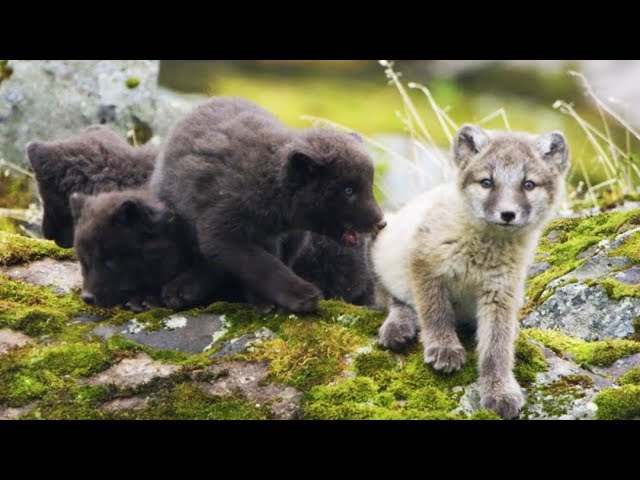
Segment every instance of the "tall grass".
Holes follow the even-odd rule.
[[[610,106],[599,98],[583,75],[570,70],[568,74],[579,79],[583,85],[586,97],[590,99],[599,114],[602,126],[598,126],[588,121],[576,111],[573,104],[564,100],[558,100],[550,107],[572,118],[579,128],[588,147],[580,150],[572,149],[572,169],[577,170],[582,178],[575,186],[567,182],[567,199],[565,209],[590,213],[608,209],[623,204],[625,200],[640,200],[640,160],[635,153],[640,145],[640,133]],[[389,82],[396,90],[402,101],[403,109],[396,113],[412,143],[411,156],[402,155],[369,137],[364,137],[373,149],[381,150],[394,162],[399,162],[410,171],[409,178],[422,177],[427,174],[417,166],[418,155],[423,151],[428,151],[437,158],[445,178],[451,178],[454,170],[449,152],[455,134],[459,127],[449,114],[451,106],[441,106],[427,86],[419,83],[402,81],[402,73],[395,70],[393,62],[381,59],[380,63]],[[501,107],[494,111],[490,112],[475,123],[483,125],[498,119],[505,130],[511,131],[511,125],[506,109]],[[308,121],[347,130],[346,126],[319,117],[303,116]],[[424,104],[416,105],[409,90],[416,90],[422,93]],[[376,184],[390,204],[398,206],[389,193],[383,191],[378,177]],[[617,130],[624,132],[624,146],[616,141],[612,122]],[[448,144],[437,143],[434,138],[447,138]],[[440,131],[429,130],[428,125],[435,125]],[[595,183],[592,178],[600,178],[604,176],[605,180]],[[594,164],[602,170],[596,174]]]

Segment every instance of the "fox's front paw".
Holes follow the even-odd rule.
[[[276,310],[276,305],[272,302],[270,302],[263,297],[249,289],[245,289],[244,295],[246,302],[252,306],[260,315],[268,315]]]
[[[301,281],[296,287],[282,296],[278,303],[286,310],[293,312],[297,312],[304,313],[317,311],[318,303],[322,298],[322,293],[317,287],[310,283]]]
[[[415,320],[410,315],[402,315],[392,310],[387,318],[379,330],[379,341],[382,346],[390,350],[398,352],[404,349],[416,340],[417,329]]]
[[[493,382],[480,389],[482,407],[493,410],[506,419],[511,419],[518,416],[522,407],[524,406],[525,400],[522,390],[515,379],[511,378],[506,382]]]
[[[447,344],[435,344],[425,345],[424,352],[424,357],[425,363],[431,364],[434,369],[449,373],[459,370],[466,361],[466,356],[465,351],[461,344],[458,341],[457,343]]]

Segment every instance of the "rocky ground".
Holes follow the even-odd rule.
[[[473,333],[461,331],[469,360],[462,370],[451,375],[440,374],[424,364],[419,344],[400,355],[380,349],[375,336],[385,314],[335,301],[322,301],[318,315],[300,316],[281,313],[262,317],[243,305],[216,303],[204,308],[181,312],[159,309],[139,314],[117,309],[98,309],[83,304],[78,297],[79,271],[71,252],[59,249],[51,243],[0,232],[0,418],[5,419],[394,419],[495,419],[496,415],[479,407]],[[523,329],[517,344],[516,374],[528,397],[521,419],[624,419],[640,417],[640,300],[640,209],[580,219],[558,219],[549,226],[542,240],[530,277],[522,319]]]

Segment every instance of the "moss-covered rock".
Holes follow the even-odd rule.
[[[29,336],[28,341],[17,344],[0,354],[0,417],[42,419],[258,419],[281,418],[324,419],[499,419],[495,413],[481,408],[477,386],[476,342],[473,331],[459,330],[468,362],[457,372],[443,375],[424,363],[422,346],[418,343],[400,355],[384,350],[376,343],[376,335],[386,313],[335,301],[321,301],[317,314],[299,315],[280,313],[261,315],[246,305],[221,302],[179,313],[160,308],[137,314],[116,308],[100,309],[83,304],[76,290],[58,294],[53,287],[35,285],[0,274],[0,327]],[[637,416],[634,401],[639,374],[634,368],[622,375],[606,373],[619,359],[640,352],[640,341],[619,338],[589,341],[555,330],[526,328],[517,340],[514,374],[527,393],[528,402],[521,418],[630,418]],[[532,278],[529,294],[536,310],[544,297],[551,298],[556,292],[585,282],[571,271],[595,256],[629,246],[638,217],[629,212],[590,219],[556,221],[548,231],[539,253],[549,261],[550,269]],[[18,265],[45,258],[72,259],[72,252],[58,249],[52,243],[4,234],[5,244],[0,257],[5,264]],[[167,339],[194,334],[194,327],[210,337],[197,348],[186,351]],[[592,288],[611,289],[609,301],[626,301],[619,288],[635,288],[629,284],[594,278]],[[123,371],[144,379],[139,383],[123,381]],[[560,279],[551,290],[540,282],[541,275],[548,279]],[[142,341],[142,334],[152,336],[157,342]],[[576,260],[569,257],[588,251],[588,255]],[[625,230],[627,237],[619,239],[618,232]],[[204,326],[215,323],[218,327],[207,330]]]
[[[617,420],[640,419],[640,385],[625,385],[619,388],[612,388],[604,390],[594,399],[598,407],[597,418],[605,420]]]
[[[620,282],[619,273],[637,264],[640,238],[640,209],[609,213],[583,218],[558,219],[551,222],[540,241],[537,259],[548,263],[550,267],[529,280],[527,290],[527,301],[521,313],[524,325],[528,327],[556,328],[574,336],[589,340],[598,340],[608,338],[630,338],[634,333],[633,321],[640,316],[640,291],[637,284]]]

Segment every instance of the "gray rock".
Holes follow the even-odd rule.
[[[25,406],[16,408],[0,406],[0,420],[11,420],[16,419],[30,412],[34,408],[35,404],[30,404]]]
[[[580,282],[587,280],[601,280],[611,275],[613,271],[630,264],[629,260],[623,257],[611,257],[604,255],[599,255],[591,258],[574,270],[565,275],[550,282],[547,286],[547,290],[554,288],[561,284],[569,279],[576,279]]]
[[[82,277],[80,267],[77,262],[69,261],[58,261],[48,258],[36,261],[25,265],[6,267],[0,267],[0,272],[15,280],[21,280],[25,282],[43,286],[52,286],[55,293],[65,294],[69,293],[75,288],[81,287],[82,283]]]
[[[216,375],[213,381],[196,383],[206,393],[223,397],[230,396],[240,393],[257,406],[267,406],[277,419],[287,419],[296,418],[299,413],[299,405],[302,393],[291,387],[270,383],[265,383],[268,374],[267,362],[252,362],[248,363],[242,362],[224,362],[207,367],[207,371]]]
[[[133,358],[123,360],[97,375],[88,379],[82,381],[83,384],[94,385],[103,385],[112,384],[122,388],[136,387],[148,383],[156,378],[163,378],[173,374],[179,371],[181,367],[162,363],[158,361],[154,361],[148,354],[140,352]]]
[[[154,331],[147,331],[144,325],[139,323],[135,318],[121,326],[97,326],[92,333],[103,338],[108,338],[115,334],[121,334],[127,339],[159,349],[167,349],[190,353],[200,353],[206,350],[219,338],[225,333],[226,327],[223,316],[211,314],[195,316],[176,314],[164,319],[165,327]]]
[[[558,243],[560,235],[563,233],[561,230],[551,230],[546,236],[546,237],[550,243]]]
[[[590,247],[586,250],[580,253],[575,257],[578,259],[583,259],[594,256],[594,255],[598,253],[602,248],[600,245],[597,244]]]
[[[557,329],[567,334],[591,341],[606,338],[624,338],[629,337],[634,333],[633,326],[633,321],[640,316],[640,299],[632,297],[626,297],[616,301],[609,299],[602,287],[598,285],[591,287],[578,283],[573,283],[560,288],[541,305],[536,308],[533,312],[523,319],[523,326],[530,327]]]
[[[543,261],[545,262],[539,262],[532,264],[530,268],[529,267],[528,278],[536,277],[535,276],[539,275],[547,270],[551,266],[549,262]]]
[[[10,329],[0,329],[0,355],[10,350],[10,349],[19,347],[27,344],[33,341],[26,335],[20,332],[15,331]]]
[[[276,338],[276,334],[269,329],[265,327],[253,333],[246,334],[236,338],[231,339],[225,342],[220,350],[210,356],[212,358],[216,358],[224,356],[234,355],[242,352],[248,349],[253,345],[258,344],[271,339]]]
[[[159,60],[16,60],[9,63],[14,70],[12,76],[0,83],[0,157],[21,166],[26,166],[25,144],[34,139],[50,140],[76,132],[89,125],[99,123],[111,123],[124,134],[135,128],[140,132],[156,137],[156,142],[165,135],[175,120],[206,99],[200,95],[180,95],[157,86]],[[139,80],[139,86],[129,89],[126,84],[131,76]]]
[[[529,340],[534,344],[538,345],[544,352],[548,367],[548,371],[537,374],[535,382],[526,388],[526,402],[519,419],[594,419],[597,409],[593,399],[598,392],[613,385],[610,379],[586,370],[567,359],[563,358],[536,342]],[[477,381],[464,387],[464,391],[459,401],[459,406],[455,409],[454,413],[464,412],[468,415],[481,408],[481,401]],[[577,381],[591,385],[586,386],[578,384],[574,387],[570,386],[562,390],[550,388],[557,382]],[[592,381],[586,380],[587,376]]]
[[[629,284],[640,284],[640,267],[635,266],[625,270],[617,273],[614,278],[622,283]]]
[[[133,396],[135,397],[124,398],[120,398],[105,402],[99,405],[98,409],[108,411],[137,410],[144,408],[147,404],[149,399],[147,397]]]

